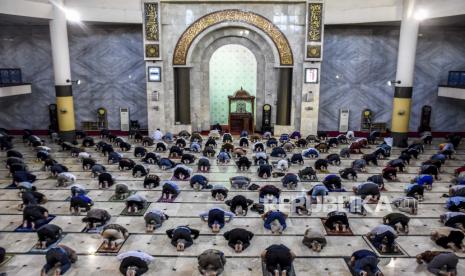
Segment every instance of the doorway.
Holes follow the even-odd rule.
[[[210,125],[220,124],[224,129],[228,129],[228,96],[232,95],[238,90],[242,89],[247,91],[252,96],[256,96],[257,82],[257,61],[255,56],[250,50],[243,46],[238,44],[227,44],[217,49],[212,55],[209,62],[209,87],[210,109]],[[251,105],[247,103],[246,108],[247,112],[251,112]],[[255,121],[256,112],[253,115]]]

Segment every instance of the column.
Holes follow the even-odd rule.
[[[167,88],[169,87],[165,79],[167,79],[165,76],[168,69],[163,66],[162,29],[161,4],[159,0],[142,0],[142,13],[144,48],[144,59],[146,62],[146,76],[147,99],[148,129],[150,134],[158,128],[166,132],[168,125],[166,122],[166,112],[170,109],[165,106],[169,94]]]
[[[175,112],[175,124],[188,125],[191,123],[190,96],[190,68],[179,68],[174,68],[174,82]]]
[[[411,102],[413,86],[415,59],[417,40],[419,27],[419,23],[414,17],[416,0],[404,0],[403,5],[403,15],[401,24],[399,45],[397,63],[396,81],[400,81],[400,83],[396,84],[393,102],[393,106],[391,128],[394,146],[404,147],[407,146],[407,140],[408,136]]]
[[[59,6],[63,7],[63,0],[58,0],[54,6],[53,4],[53,19],[49,22],[50,30],[52,55],[54,72],[57,110],[59,133],[62,138],[66,141],[70,141],[74,139],[75,133],[75,120],[73,98],[71,82],[67,82],[67,80],[71,80],[69,52],[68,44],[67,25],[66,16],[63,10],[58,7]]]
[[[320,86],[321,64],[323,57],[324,27],[324,0],[307,0],[306,7],[306,31],[304,48],[305,46],[305,55],[302,69],[303,73],[301,97],[302,97],[301,106],[300,131],[304,137],[311,134],[317,134],[318,123],[319,103]]]
[[[286,126],[291,125],[291,119],[292,97],[292,68],[279,68],[279,77],[277,98],[276,125]]]

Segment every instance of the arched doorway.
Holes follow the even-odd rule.
[[[192,131],[206,131],[210,129],[211,120],[210,115],[209,63],[211,55],[220,47],[229,44],[239,44],[248,48],[256,57],[258,70],[257,77],[255,126],[257,130],[261,130],[261,111],[264,104],[272,105],[272,124],[289,125],[292,120],[292,73],[295,69],[294,64],[292,50],[286,37],[272,22],[259,14],[237,10],[223,10],[207,14],[198,19],[189,26],[179,38],[173,53],[172,67],[165,68],[165,75],[173,74],[173,93],[168,93],[165,102],[168,110],[166,116],[168,125],[172,122],[174,129],[192,129]],[[294,101],[300,103],[300,98],[298,94]],[[241,87],[231,90],[237,91]]]
[[[210,125],[219,124],[223,126],[228,126],[228,97],[241,88],[249,92],[251,96],[256,96],[257,84],[257,60],[255,56],[250,50],[243,46],[238,44],[228,44],[218,48],[212,55],[209,62],[209,80],[210,114]],[[245,107],[247,112],[251,112],[251,105],[247,103]]]

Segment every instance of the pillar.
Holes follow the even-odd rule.
[[[190,68],[183,68],[179,67],[174,69],[174,76],[175,84],[174,82],[175,112],[175,124],[188,125],[191,123],[190,96]]]
[[[279,80],[278,87],[277,100],[276,125],[291,125],[291,118],[292,96],[292,68],[279,68]]]
[[[408,136],[411,104],[415,62],[415,58],[418,34],[419,27],[419,23],[414,17],[416,0],[404,0],[403,5],[403,15],[401,24],[399,44],[397,63],[396,80],[401,82],[396,85],[394,94],[391,127],[394,147],[395,146],[405,147]]]
[[[52,55],[54,72],[57,110],[59,133],[62,138],[66,141],[70,141],[74,139],[75,133],[75,122],[73,98],[71,82],[67,82],[67,80],[71,80],[69,52],[68,44],[67,25],[66,16],[63,10],[56,5],[63,7],[63,0],[57,0],[55,5],[53,5],[53,17],[49,22],[50,30]]]
[[[303,71],[301,82],[302,86],[301,95],[301,113],[300,128],[301,134],[305,137],[311,134],[316,136],[318,128],[319,103],[320,87],[321,64],[323,57],[324,31],[324,9],[325,1],[321,0],[307,0],[306,11],[306,33],[304,46],[305,52],[304,60],[302,69]]]

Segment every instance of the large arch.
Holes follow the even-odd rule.
[[[243,45],[234,43],[230,43],[220,47],[214,51],[209,60],[209,82],[210,120],[210,126],[219,123],[222,125],[228,125],[228,96],[232,95],[241,87],[248,92],[252,96],[256,97],[257,83],[257,60],[253,52]],[[247,112],[252,112],[251,107],[247,102]],[[256,122],[255,116],[257,112],[254,112],[254,122]]]
[[[268,36],[275,46],[279,56],[280,66],[293,66],[293,57],[292,50],[286,37],[279,29],[279,28],[266,18],[253,12],[249,12],[238,10],[230,9],[214,12],[206,15],[193,22],[184,32],[179,39],[174,50],[173,57],[173,66],[179,66],[186,65],[188,54],[192,43],[202,32],[211,27],[226,22],[238,22],[247,24],[259,29]]]
[[[192,124],[193,130],[208,130],[210,127],[210,108],[209,93],[210,89],[209,84],[209,61],[213,53],[219,48],[228,44],[238,44],[246,47],[254,54],[257,61],[257,71],[256,126],[259,130],[262,122],[262,111],[261,107],[265,104],[270,104],[273,108],[273,115],[275,111],[277,97],[276,93],[277,89],[277,82],[266,81],[266,79],[278,79],[278,69],[275,67],[277,59],[273,50],[273,46],[259,33],[251,29],[245,29],[245,24],[242,26],[215,26],[214,30],[209,30],[209,32],[198,37],[193,45],[190,56],[188,60],[191,66],[192,77],[191,88],[191,101],[192,105],[191,110],[192,118],[197,118],[196,122]],[[271,121],[275,123],[275,116],[273,116]]]

